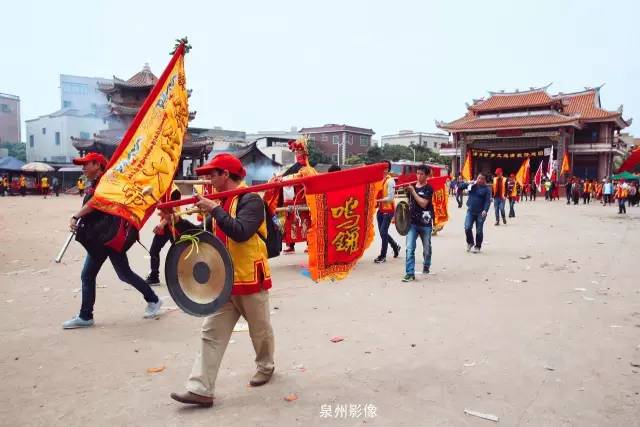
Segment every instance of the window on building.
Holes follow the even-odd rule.
[[[65,101],[67,100],[63,101],[63,108],[70,108],[72,105],[71,101]]]
[[[61,143],[60,132],[55,132],[55,145],[59,146]]]
[[[29,145],[30,147],[34,147],[34,135],[29,135]]]
[[[0,112],[5,113],[10,113],[11,111],[11,110],[8,104],[0,104]]]
[[[89,139],[91,138],[91,134],[88,132],[80,132],[80,138],[83,139]]]
[[[275,163],[276,159],[276,155],[274,154],[272,154],[272,161],[274,161]]]
[[[353,137],[354,139],[353,135],[348,135],[347,138],[349,144],[352,145],[353,143]]]
[[[42,130],[42,134],[45,135],[46,133],[46,128],[43,127]]]
[[[339,144],[340,142],[340,137],[337,135],[333,135],[332,139],[332,143],[335,144]]]
[[[332,162],[337,164],[339,160],[338,158],[338,154],[332,154],[331,159],[332,157]]]
[[[360,145],[363,146],[367,146],[369,145],[369,141],[367,136],[360,136]]]
[[[68,82],[64,82],[62,85],[62,89],[64,93],[77,94],[85,95],[88,94],[88,85],[86,84]]]
[[[322,141],[324,142],[328,142],[328,136],[326,135],[322,135]]]

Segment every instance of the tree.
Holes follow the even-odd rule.
[[[4,142],[0,144],[0,148],[8,148],[8,155],[13,157],[26,163],[26,144],[21,142],[14,143]]]
[[[414,146],[410,147],[399,145],[386,144],[382,147],[373,146],[365,154],[360,156],[364,162],[372,163],[379,162],[383,160],[397,161],[402,160],[414,160],[414,153],[412,147],[415,151],[415,160],[418,162],[426,162],[443,164],[450,167],[451,160],[441,156],[424,146]]]
[[[313,166],[319,163],[328,164],[332,163],[331,158],[324,153],[325,152],[320,151],[313,141],[309,141],[307,146],[308,150],[309,163]]]

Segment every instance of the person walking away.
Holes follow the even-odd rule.
[[[525,182],[524,187],[522,192],[523,194],[523,200],[525,201],[529,201],[530,193],[530,183]]]
[[[543,184],[545,192],[545,200],[552,201],[552,195],[551,190],[552,184],[550,180],[548,178]]]
[[[22,197],[26,196],[26,190],[27,186],[26,183],[26,179],[24,175],[20,175],[19,180],[19,191]]]
[[[270,320],[269,293],[272,283],[265,240],[267,231],[264,203],[257,193],[247,193],[229,197],[224,200],[209,200],[198,195],[197,207],[208,213],[208,221],[215,218],[215,234],[222,239],[233,261],[234,281],[230,300],[212,315],[205,318],[202,326],[200,352],[197,356],[186,384],[186,391],[182,393],[171,393],[171,398],[181,403],[207,407],[212,407],[218,372],[235,324],[242,315],[248,323],[250,337],[256,354],[255,361],[258,369],[248,384],[255,387],[265,385],[272,377],[274,370],[274,335]],[[208,175],[214,190],[221,192],[247,186],[243,180],[247,173],[238,158],[226,153],[217,155],[206,164],[195,171],[199,175]]]
[[[59,182],[57,177],[55,176],[53,176],[51,185],[52,185],[53,192],[55,192],[56,197],[59,197]]]
[[[565,184],[565,188],[566,204],[569,205],[570,205],[571,201],[571,196],[572,180],[569,178],[567,178],[567,180]]]
[[[583,185],[582,193],[583,205],[587,204],[589,199],[590,191],[590,183],[588,179],[585,179]]]
[[[77,181],[77,187],[79,192],[79,196],[84,197],[85,187],[85,183],[82,177],[80,177]]]
[[[41,192],[43,195],[44,199],[46,199],[49,191],[49,185],[48,178],[46,175],[41,178]]]
[[[506,183],[507,191],[507,196],[509,204],[509,217],[511,218],[515,217],[515,213],[514,206],[516,202],[517,198],[517,184],[515,180],[515,174],[512,173],[507,180],[507,185]]]
[[[458,208],[462,208],[463,204],[464,190],[461,184],[464,184],[464,180],[461,174],[459,174],[457,178],[456,185],[456,200],[458,204]]]
[[[628,203],[628,207],[630,207],[633,205],[635,205],[635,201],[637,192],[636,185],[633,181],[628,184],[628,195],[627,199]]]
[[[625,203],[627,199],[628,195],[628,191],[629,187],[624,180],[620,180],[615,193],[615,198],[617,199],[618,203],[619,210],[618,214],[626,214],[626,210]]]
[[[402,281],[409,282],[415,280],[415,251],[417,238],[420,237],[423,249],[423,274],[429,274],[430,270],[432,254],[431,237],[432,233],[434,213],[432,201],[433,191],[432,187],[427,181],[431,171],[429,167],[425,165],[418,165],[416,171],[417,183],[407,187],[409,203],[410,228],[406,240],[406,246],[405,275]]]
[[[385,169],[385,178],[383,182],[382,193],[377,201],[378,206],[377,219],[378,228],[381,240],[381,250],[380,255],[373,261],[377,264],[386,262],[386,256],[389,244],[392,248],[395,259],[399,256],[400,246],[389,234],[389,228],[395,212],[394,198],[395,196],[395,181],[394,177],[390,175],[391,164],[388,160],[384,162],[388,165]]]
[[[579,204],[582,188],[582,184],[578,178],[574,178],[571,189],[572,191],[572,196],[573,204],[575,205]]]
[[[496,176],[493,180],[492,192],[494,201],[495,215],[496,221],[494,225],[499,227],[500,223],[500,215],[502,218],[503,224],[506,225],[505,205],[506,195],[506,178],[503,177],[503,172],[502,168],[497,168],[495,172]]]
[[[467,252],[471,251],[473,247],[473,252],[478,254],[481,250],[483,239],[483,227],[491,201],[491,191],[486,184],[486,179],[483,174],[479,174],[475,181],[467,183],[458,183],[468,190],[467,207],[467,212],[465,218],[464,227],[467,245]],[[476,232],[474,240],[473,229],[474,223]]]
[[[612,202],[611,200],[613,192],[613,185],[610,179],[607,178],[603,186],[603,204],[606,206],[611,204]]]
[[[534,181],[532,180],[530,183],[530,199],[533,201],[535,201],[537,196],[538,189]]]
[[[109,259],[115,270],[119,279],[131,285],[142,294],[147,304],[143,318],[154,318],[158,316],[162,302],[147,283],[139,276],[132,271],[125,251],[117,252],[105,246],[99,247],[87,253],[81,275],[82,289],[82,300],[79,314],[73,318],[63,323],[63,329],[69,329],[86,328],[94,325],[93,313],[96,295],[96,278],[105,261]],[[100,153],[90,152],[84,156],[73,160],[74,164],[83,166],[83,172],[92,183],[83,200],[83,207],[74,215],[70,219],[70,229],[75,233],[78,229],[78,221],[81,220],[89,222],[94,221],[98,215],[104,215],[87,204],[93,196],[96,187],[106,168],[107,162],[106,158]]]

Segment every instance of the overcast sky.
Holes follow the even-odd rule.
[[[0,91],[21,96],[23,121],[59,109],[59,74],[130,78],[148,61],[157,76],[166,65],[175,38],[187,35],[194,49],[186,56],[187,85],[193,90],[189,109],[199,112],[192,125],[245,131],[276,130],[338,122],[375,129],[376,138],[403,129],[436,131],[434,119],[450,121],[465,113],[465,102],[487,95],[487,91],[522,89],[553,83],[550,92],[568,92],[606,83],[600,94],[604,108],[614,110],[624,103],[624,118],[635,117],[637,121],[629,130],[639,134],[640,112],[639,2],[610,0],[550,1],[451,1],[260,0],[250,1],[71,1],[39,2],[24,0],[2,4],[2,60],[0,64]]]

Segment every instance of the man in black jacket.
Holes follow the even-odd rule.
[[[93,312],[96,295],[96,278],[105,260],[110,259],[119,279],[131,285],[142,294],[147,304],[144,314],[144,318],[153,318],[158,316],[162,302],[147,283],[139,276],[132,271],[125,251],[119,252],[103,247],[87,252],[81,276],[82,286],[82,300],[80,312],[77,316],[63,323],[63,329],[73,329],[90,327],[94,325]],[[88,203],[93,196],[95,187],[105,170],[107,162],[102,154],[91,152],[83,157],[74,159],[74,164],[83,165],[83,172],[91,181],[91,185],[86,191],[83,201],[83,206],[70,220],[70,231],[78,231],[78,220],[90,221],[98,214]]]
[[[486,180],[483,174],[479,174],[476,180],[468,183],[460,183],[464,188],[468,189],[467,210],[464,226],[467,244],[467,253],[473,249],[474,254],[480,252],[483,239],[483,227],[486,216],[491,203],[491,190],[486,184]],[[475,222],[476,233],[475,242],[472,229]]]

